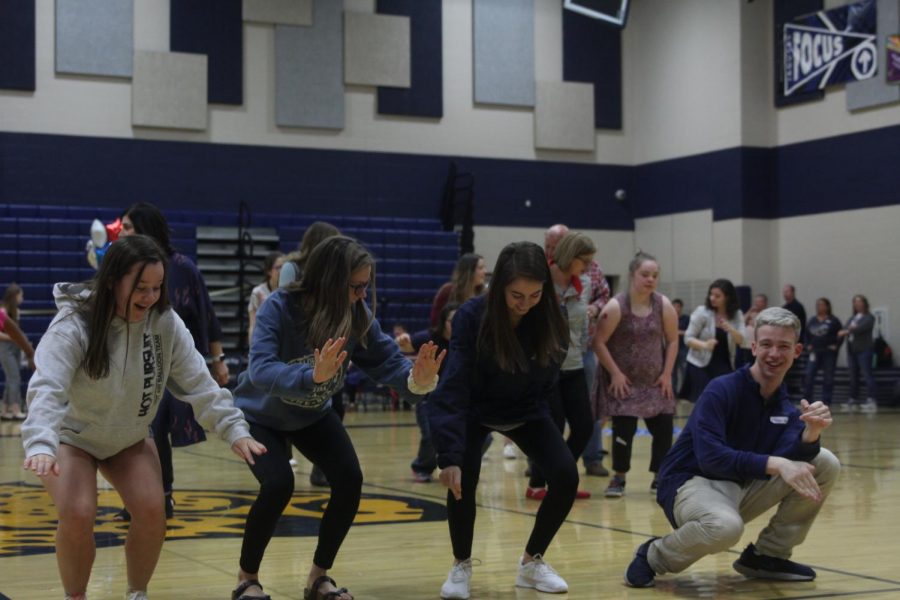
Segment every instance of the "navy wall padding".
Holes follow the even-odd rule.
[[[35,19],[35,0],[0,0],[0,89],[8,89],[30,91],[35,91],[36,48]]]
[[[242,0],[170,0],[170,51],[204,54],[208,55],[208,103],[239,105],[243,104],[243,39]]]
[[[411,88],[402,88],[378,87],[377,109],[380,114],[436,118],[443,117],[442,20],[442,0],[377,0],[376,13],[410,17],[410,43],[411,57],[410,64]]]
[[[778,149],[776,166],[778,207],[776,217],[787,217],[843,210],[875,207],[900,204],[900,169],[897,164],[900,153],[900,125],[785,146]]]
[[[597,19],[593,19],[567,9],[561,9],[563,14],[563,81],[594,83],[594,101],[595,127],[606,129],[622,129],[622,68],[621,29]]]
[[[449,164],[453,157],[388,153],[69,136],[0,132],[0,203],[123,206],[139,200],[154,202],[162,208],[236,211],[239,201],[248,201],[259,212],[303,212],[318,214],[437,218]],[[476,223],[483,225],[514,225],[544,227],[553,222],[577,223],[579,227],[630,230],[634,224],[624,207],[613,200],[614,190],[629,187],[632,167],[484,158],[456,158],[462,169],[475,174]]]
[[[784,84],[782,78],[784,45],[783,44],[783,25],[798,16],[818,11],[823,9],[823,0],[774,0],[773,4],[774,42],[774,106],[781,107],[824,99],[824,91],[820,90],[803,93],[797,92],[786,98],[783,93]]]

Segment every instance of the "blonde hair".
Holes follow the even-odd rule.
[[[554,251],[553,260],[560,269],[567,270],[575,259],[584,256],[596,254],[596,247],[593,241],[587,235],[577,232],[568,232],[558,243]]]
[[[754,339],[760,327],[765,326],[770,326],[788,329],[793,329],[796,339],[800,340],[801,324],[798,317],[788,310],[780,307],[772,307],[763,310],[756,317],[754,332]]]

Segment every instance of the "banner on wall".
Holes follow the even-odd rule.
[[[859,2],[830,10],[817,12],[802,16],[783,26],[784,54],[784,96],[807,92],[850,81],[872,78],[877,72],[876,27],[876,0],[864,0]]]
[[[886,78],[888,83],[900,83],[900,34],[888,36],[887,47],[887,74]]]

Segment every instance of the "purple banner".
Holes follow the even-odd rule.
[[[887,62],[886,79],[888,83],[896,83],[900,82],[900,34],[888,36],[887,54],[886,64]]]

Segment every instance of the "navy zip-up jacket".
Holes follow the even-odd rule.
[[[791,403],[784,384],[768,400],[760,394],[759,384],[751,377],[750,366],[746,365],[735,372],[713,379],[701,395],[683,431],[664,459],[659,472],[657,500],[671,523],[676,527],[673,511],[677,491],[687,481],[697,475],[710,479],[733,481],[743,485],[751,480],[768,478],[766,467],[769,456],[778,456],[797,461],[809,461],[816,457],[820,449],[820,442],[804,443],[801,438],[805,425],[799,418],[801,414]]]
[[[294,431],[307,427],[322,418],[330,407],[332,395],[342,389],[347,367],[346,362],[333,379],[316,385],[312,379],[314,367],[314,349],[308,346],[305,338],[306,324],[299,308],[290,310],[290,293],[282,288],[273,292],[259,308],[251,346],[249,367],[238,376],[238,384],[234,392],[235,405],[242,409],[248,421],[281,431]],[[381,331],[378,320],[374,320],[367,334],[367,348],[357,344],[354,339],[348,339],[344,347],[353,363],[375,381],[391,386],[413,403],[423,397],[409,392],[407,378],[412,367],[411,361],[403,355],[393,339]]]
[[[469,422],[498,426],[518,424],[542,418],[550,414],[548,400],[558,382],[559,362],[542,368],[535,360],[529,360],[529,371],[524,373],[503,371],[493,358],[477,351],[477,340],[486,305],[487,296],[479,296],[462,304],[453,318],[451,340],[444,370],[437,388],[429,397],[429,418],[433,442],[438,456],[438,465],[442,468],[461,465],[465,446],[467,426]],[[533,344],[525,334],[526,328],[520,326],[516,331],[519,341],[529,358],[533,356]]]

